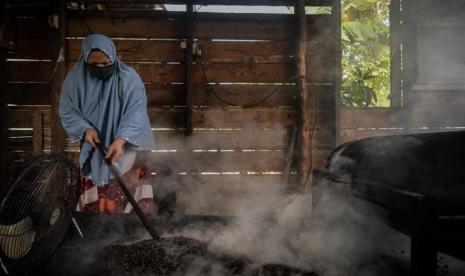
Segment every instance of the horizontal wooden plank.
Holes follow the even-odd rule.
[[[185,136],[183,130],[157,130],[153,131],[155,142],[154,150],[159,151],[205,151],[226,150],[247,151],[251,152],[255,151],[272,150],[287,150],[289,142],[289,130],[234,130],[212,129],[206,129],[204,130],[194,130],[192,135]],[[9,131],[9,150],[18,150],[31,151],[33,142],[32,130],[20,131]],[[329,129],[318,129],[313,133],[312,149],[331,149],[334,145],[332,144],[334,133]],[[51,146],[50,130],[49,126],[45,126],[44,133],[44,149],[49,151]],[[72,143],[67,139],[66,150],[79,151],[80,143]]]
[[[186,136],[183,130],[153,130],[155,142],[155,150],[195,150],[224,149],[233,149],[237,150],[246,149],[285,149],[288,142],[288,130],[284,129],[270,130],[235,130],[213,129],[204,129],[200,130],[194,130],[192,135]],[[32,130],[9,130],[8,134],[9,140],[16,140],[16,143],[32,144]],[[46,144],[50,144],[50,129],[47,125],[44,132]],[[71,144],[68,138],[68,148],[79,149],[79,143]]]
[[[156,150],[169,150],[173,149],[180,150],[259,150],[286,150],[289,142],[289,130],[281,129],[275,130],[194,130],[192,135],[186,137],[182,130],[154,131],[155,143]],[[316,130],[314,137],[314,146],[322,147],[327,145],[328,138],[331,134],[328,129]]]
[[[193,116],[193,126],[199,128],[282,128],[293,122],[293,110],[286,108],[266,108],[244,109],[220,109],[213,108],[209,109],[194,109]],[[184,109],[165,108],[167,109],[156,109],[149,114],[152,126],[165,127],[175,127],[173,126],[184,127]]]
[[[269,128],[278,129],[287,128],[294,124],[294,112],[292,108],[264,107],[258,108],[195,108],[193,114],[193,124],[195,128],[230,128],[253,129],[260,129]],[[184,108],[152,108],[147,111],[153,128],[180,128],[184,127]],[[50,124],[50,114],[49,107],[10,107],[8,113],[9,120],[8,124],[9,128],[32,128],[32,116],[33,112],[41,111],[45,113],[44,121],[46,126]],[[331,129],[334,124],[330,111],[319,111],[317,117],[317,122],[315,126],[318,128],[327,128]]]
[[[337,144],[342,144],[342,143],[354,140],[361,139],[369,137],[378,136],[398,135],[407,134],[416,134],[436,132],[448,132],[453,131],[447,127],[435,126],[437,127],[425,128],[421,128],[399,129],[387,129],[383,130],[377,129],[364,130],[348,129],[342,129],[340,132],[340,138]]]
[[[117,50],[117,54],[120,59],[124,61],[156,61],[160,62],[177,61],[182,61],[184,58],[184,50],[181,48],[180,41],[165,41],[143,40],[114,40]],[[66,47],[67,60],[74,61],[78,59],[81,53],[81,45],[82,39],[66,39]]]
[[[461,83],[414,83],[412,86],[412,90],[413,96],[418,93],[425,93],[423,92],[436,94],[443,93],[449,93],[447,92],[456,93],[460,93],[465,90],[465,84]]]
[[[7,150],[12,151],[28,151],[32,152],[33,148],[33,143],[32,145],[33,140],[32,137],[17,137],[13,138],[9,138],[8,141]]]
[[[202,39],[256,39],[280,41],[291,41],[295,40],[296,31],[295,27],[296,21],[292,15],[274,15],[277,18],[283,18],[278,21],[268,21],[265,17],[271,17],[272,15],[255,15],[223,14],[211,14],[210,16],[218,18],[207,19],[209,18],[197,20],[194,30],[194,37]],[[309,41],[318,36],[334,28],[333,19],[331,16],[321,15],[315,16],[308,16],[308,37]]]
[[[197,152],[188,151],[184,152],[173,152],[165,153],[155,152],[151,154],[151,159],[154,173],[165,171],[169,169],[175,173],[194,172],[212,174],[219,172],[255,172],[282,171],[284,164],[284,152],[207,152]],[[25,151],[17,153],[18,158],[23,158],[32,152]],[[75,152],[68,155],[74,159],[79,154]]]
[[[8,107],[8,128],[32,128],[32,114],[35,112],[42,112],[45,114],[44,119],[46,125],[50,124],[50,106],[33,106],[29,107],[13,106]]]
[[[295,66],[291,64],[210,64],[206,65],[194,65],[194,75],[196,82],[201,83],[205,82],[205,77],[211,82],[291,82],[295,81]],[[319,82],[323,83],[328,82],[333,82],[332,72],[328,72],[324,67],[319,66],[319,63],[313,63],[317,60],[313,60],[308,64],[307,79],[308,82]],[[205,73],[205,76],[202,73],[201,69]]]
[[[177,211],[182,214],[197,215],[238,215],[238,212],[246,212],[250,215],[250,210],[254,210],[254,214],[266,212],[270,212],[280,205],[285,205],[293,198],[285,193],[286,183],[282,183],[282,175],[208,175],[192,176],[189,175],[176,177]],[[319,158],[320,169],[325,158]],[[262,202],[259,209],[257,207],[257,202]],[[323,154],[326,158],[327,153]]]
[[[197,43],[201,49],[201,60],[211,63],[288,63],[294,61],[293,41],[229,41],[225,42],[221,41],[211,41],[203,39]],[[311,63],[311,59],[319,56],[323,56],[327,59],[334,56],[332,44],[332,38],[327,40],[322,40],[328,38],[319,36],[313,36],[307,44],[307,60]]]
[[[261,21],[253,22],[221,21],[204,21],[196,22],[194,29],[194,37],[202,39],[252,39],[289,41],[293,39],[293,34],[290,30],[292,23],[288,20],[280,22],[279,21],[259,22]]]
[[[207,151],[196,150],[194,151],[188,150],[175,152],[172,150],[169,152],[159,151],[151,153],[151,158],[153,162],[154,171],[158,172],[170,169],[176,172],[194,171],[201,172],[232,171],[279,171],[283,169],[284,152],[269,151],[243,151],[239,150],[222,152],[211,149]],[[21,151],[32,152],[32,138],[16,138],[14,139],[9,139],[8,148],[9,151]],[[50,144],[48,142],[44,150],[50,150]],[[79,147],[75,147],[69,150],[78,151]]]
[[[260,175],[279,174],[284,170],[285,155],[285,151],[255,152],[203,152],[182,151],[178,152],[155,152],[151,154],[151,158],[154,174],[164,174],[168,171],[174,174],[224,175],[225,174]],[[316,150],[312,152],[312,169],[321,169],[327,157],[329,156],[330,150]],[[70,158],[76,159],[78,152],[68,152]]]
[[[50,85],[46,83],[8,83],[6,88],[7,98],[7,103],[11,104],[24,105],[51,105],[51,98]]]
[[[229,42],[221,41],[199,40],[197,46],[201,51],[201,61],[212,63],[288,63],[293,62],[293,43],[286,41],[227,41]],[[114,40],[117,50],[118,57],[125,62],[182,62],[184,59],[184,51],[181,47],[181,41],[138,40],[119,40]],[[330,57],[334,56],[329,41],[312,41],[308,46],[308,52],[307,59],[314,64],[313,59],[326,60],[318,63],[324,66]],[[67,60],[74,61],[78,59],[81,53],[81,45],[82,39],[67,39]]]
[[[10,161],[10,164],[17,166],[21,166],[23,165],[25,161],[32,160],[38,156],[34,155],[33,155],[32,151],[19,151],[11,152],[11,151],[7,153],[9,157]],[[74,152],[66,152],[62,154],[64,155],[63,156],[69,159],[74,162],[77,166],[78,162],[78,154]],[[50,151],[44,151],[43,154],[50,154]],[[19,172],[18,175],[19,177]]]
[[[156,152],[151,154],[151,158],[153,162],[154,171],[161,171],[169,168],[176,172],[195,171],[201,172],[236,171],[281,171],[284,167],[284,161],[285,157],[284,152],[277,151],[265,152],[242,152],[238,151],[230,152],[197,152],[188,151],[184,152]]]
[[[413,127],[465,127],[465,111],[462,106],[454,106],[450,107],[446,106],[438,107],[432,107],[426,106],[424,107],[414,107],[412,110],[412,123]]]
[[[205,82],[205,76],[211,82],[291,82],[295,81],[295,66],[291,64],[209,64],[205,65],[194,65],[194,74],[196,82],[201,83]],[[327,70],[318,63],[317,60],[311,60],[308,66],[307,82],[318,82],[322,83],[329,82],[333,82],[332,72]],[[202,74],[202,69],[206,76]]]
[[[7,62],[8,70],[8,80],[16,82],[47,82],[51,81],[54,63],[46,61],[36,61],[32,62],[26,61],[25,62],[21,61],[21,62]]]
[[[273,40],[289,41],[295,38],[295,18],[290,15],[224,14],[215,14],[207,13],[196,15],[196,20],[194,28],[194,38],[203,39],[250,39]],[[184,38],[184,22],[182,18],[178,19],[172,19],[161,18],[157,19],[145,18],[138,16],[135,18],[109,18],[103,14],[98,17],[72,17],[68,18],[67,33],[68,37],[85,37],[89,32],[86,25],[94,32],[99,33],[105,33],[108,37],[141,38],[163,38],[180,39]],[[334,18],[326,15],[308,16],[309,27],[308,30],[310,39],[334,29]]]
[[[192,134],[188,136],[185,135],[183,130],[157,130],[153,131],[155,143],[154,150],[161,151],[167,151],[178,150],[182,151],[197,150],[282,150],[286,149],[288,137],[288,130],[233,130],[211,129],[194,130]],[[79,144],[70,144],[68,139],[68,149],[79,150]],[[32,136],[21,138],[27,143],[31,143]],[[45,140],[49,144],[50,137],[46,135]]]
[[[392,135],[401,134],[405,133],[406,130],[402,129],[387,129],[383,130],[377,129],[362,130],[356,129],[341,129],[340,132],[340,136],[338,140],[338,144],[341,144],[349,141],[370,137],[377,136],[381,136]]]
[[[292,123],[293,113],[292,109],[286,108],[267,108],[244,109],[239,108],[229,109],[213,108],[209,109],[203,108],[195,109],[193,118],[194,126],[198,128],[282,128]],[[152,123],[152,127],[183,127],[184,115],[184,108],[157,108],[153,109],[149,109],[149,116]],[[50,121],[50,114],[49,107],[10,107],[8,112],[9,116],[9,128],[28,128],[32,127],[32,113],[40,111],[45,113],[45,124],[48,125]]]
[[[210,87],[198,88],[195,90],[193,95],[194,105],[207,106],[213,107],[226,106],[291,106],[295,105],[296,91],[296,87],[287,85],[285,86],[261,85],[211,85]]]
[[[158,20],[143,18],[120,19],[98,18],[69,17],[67,21],[67,37],[84,37],[89,34],[86,25],[95,33],[103,33],[110,37],[143,38],[166,38],[179,39],[183,38],[185,32],[184,27],[184,22],[181,20],[174,20],[162,19]]]
[[[202,65],[196,63],[193,67],[194,77],[195,83],[205,83],[207,79],[210,82],[250,82],[254,83],[261,82],[270,82],[274,83],[291,82],[295,79],[295,67],[291,64],[206,64]],[[127,63],[136,70],[144,82],[150,84],[155,83],[163,87],[167,86],[174,82],[183,82],[185,77],[185,66],[181,64],[137,63]],[[307,78],[308,82],[327,83],[333,82],[332,71],[327,71],[315,64],[310,63]],[[67,66],[68,70],[73,69],[74,63],[68,61]],[[26,78],[26,74],[23,74],[22,79]],[[21,76],[16,77],[21,79]],[[39,80],[39,77],[34,78]]]
[[[201,149],[205,150],[212,149],[231,149],[235,150],[248,149],[285,149],[287,144],[288,136],[287,130],[282,129],[280,130],[194,130],[191,136],[185,136],[182,130],[154,131],[156,149],[168,149],[189,150]]]
[[[393,128],[404,127],[406,124],[405,114],[403,114],[401,109],[397,108],[344,108],[340,110],[340,125],[341,129],[372,128]]]
[[[8,150],[12,151],[15,150],[30,152],[33,150],[33,129],[20,129],[8,130]],[[44,125],[43,132],[44,141],[43,147],[44,145],[44,150],[51,150],[51,131],[49,125]],[[75,148],[73,145],[73,150],[78,150],[79,148],[77,144]]]
[[[434,90],[422,90],[424,91],[417,90],[409,95],[409,99],[414,107],[457,107],[465,105],[465,89],[457,90],[442,90],[438,87]]]
[[[222,107],[229,106],[248,106],[261,103],[259,106],[294,106],[296,103],[296,85],[290,85],[223,85],[210,85],[209,88],[205,87],[198,87],[194,89],[193,98],[194,106]],[[147,90],[148,105],[151,107],[164,106],[185,106],[185,90],[183,85],[174,85],[163,88],[158,88],[148,85]],[[312,101],[318,101],[318,110],[329,110],[334,109],[335,95],[334,86],[330,85],[308,85],[310,93],[312,96]]]
[[[255,176],[268,175],[279,175],[282,173],[284,161],[284,152],[228,152],[224,153],[214,152],[203,153],[195,152],[172,152],[168,153],[153,153],[153,173],[165,177],[168,171],[172,176],[193,175],[205,175],[209,176],[216,175],[251,175]],[[326,158],[329,156],[330,150],[318,150],[312,152],[312,169],[317,170],[323,168]],[[21,150],[12,151],[10,148],[9,153],[12,163],[31,158],[33,151]],[[75,151],[66,151],[65,156],[77,164],[79,153]],[[44,151],[45,155],[51,152]]]
[[[210,85],[215,94],[205,87],[197,87],[193,93],[194,106],[224,107],[229,105],[228,103],[238,106],[245,105],[253,105],[261,102],[260,106],[291,106],[295,105],[296,97],[296,87],[292,85],[279,86],[277,85]],[[51,102],[50,89],[50,85],[45,83],[9,83],[7,86],[7,99],[9,104],[24,105],[49,105]],[[164,88],[158,88],[153,85],[146,85],[148,107],[185,106],[185,90],[183,85],[169,85]],[[333,108],[333,104],[334,95],[333,86],[327,86],[309,85],[310,92],[313,96],[312,99],[318,99],[318,110],[324,110]],[[262,100],[271,94],[265,101]]]
[[[175,20],[185,20],[186,15],[186,11],[172,11],[152,9],[146,9],[146,7],[119,8],[115,6],[108,6],[108,8],[100,10],[94,9],[88,9],[84,15],[78,10],[67,10],[67,18],[79,18],[84,16],[86,18],[108,18],[113,20],[118,19],[123,19],[146,18],[153,20],[162,20],[166,19]],[[261,12],[253,13],[251,12],[247,13],[215,12],[205,12],[201,10],[194,13],[193,16],[194,21],[233,21],[237,22],[242,21],[255,21],[266,22],[291,21],[295,20],[295,15],[288,13],[265,13]],[[310,22],[309,26],[313,24],[313,19],[320,17],[331,17],[331,14],[307,14],[307,18]]]
[[[174,82],[182,82],[184,79],[184,66],[180,64],[170,64],[162,63],[164,64],[156,63],[128,63],[131,67],[135,69],[145,83],[150,84],[155,84],[159,87],[165,87],[169,85]],[[67,71],[73,70],[74,62],[67,62]]]
[[[293,53],[293,44],[289,41],[278,41],[230,42],[203,40],[199,40],[198,44],[202,51],[201,59],[210,62],[225,62],[246,63],[287,62],[291,61],[291,57]]]
[[[435,21],[435,23],[440,24],[455,23],[462,24],[462,19],[465,14],[465,7],[462,2],[457,2],[453,4],[445,5],[434,5],[438,3],[432,0],[426,1],[409,1],[405,6],[405,10],[415,10],[410,14],[412,14],[409,19],[413,22],[418,22],[421,24],[432,24],[431,19],[440,16],[447,16],[447,21]]]
[[[296,3],[292,0],[255,0],[251,1],[235,0],[196,0],[191,3],[199,5],[243,5],[252,6],[256,5],[261,6],[291,6]],[[139,0],[135,1],[121,0],[89,0],[88,3],[94,3],[117,4],[185,4],[188,2],[184,0]],[[331,0],[306,0],[305,3],[308,6],[331,6],[334,2]]]
[[[19,40],[15,45],[15,51],[10,53],[6,55],[8,59],[30,59],[49,60],[54,59],[53,54],[53,47],[51,47],[51,43],[53,43],[49,37],[38,39],[30,39]]]

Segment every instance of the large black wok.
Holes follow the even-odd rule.
[[[435,197],[442,209],[456,209],[465,210],[465,131],[450,132],[373,137],[350,142],[342,145],[333,151],[326,164],[325,172],[333,179],[353,183],[371,183],[394,189],[412,192]]]
[[[465,131],[453,132],[399,135],[367,138],[343,144],[334,150],[328,159],[323,173],[324,177],[337,185],[344,185],[355,195],[384,208],[388,214],[388,223],[395,228],[411,236],[411,275],[436,275],[436,259],[438,250],[465,260]]]

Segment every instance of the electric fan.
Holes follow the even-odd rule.
[[[70,224],[72,217],[71,213],[77,203],[79,192],[79,170],[72,162],[61,156],[45,155],[34,159],[19,176],[5,197],[0,206],[0,263],[4,273],[26,271],[39,265],[49,258],[63,238]]]

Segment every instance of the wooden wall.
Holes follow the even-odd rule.
[[[218,100],[206,87],[200,64],[194,64],[194,86],[193,135],[184,136],[186,104],[184,50],[179,46],[185,37],[184,12],[126,11],[119,8],[118,12],[89,11],[83,16],[70,9],[67,15],[65,56],[68,70],[79,56],[81,41],[90,31],[101,32],[113,38],[119,50],[119,57],[137,70],[146,84],[150,115],[157,146],[152,154],[155,169],[153,180],[156,185],[161,183],[173,186],[178,196],[178,211],[190,214],[228,214],[230,207],[239,200],[249,199],[241,205],[252,208],[257,195],[285,188],[280,175],[284,169],[291,129],[295,119],[296,87],[291,78],[295,71],[294,59],[295,21],[292,15],[260,14],[214,14],[198,13],[195,18],[194,37],[202,52],[199,62],[217,94],[226,100],[241,105],[248,105],[264,97],[274,89],[281,88],[263,104],[251,109],[228,105]],[[314,169],[320,168],[328,152],[337,144],[369,136],[438,131],[460,130],[465,128],[464,83],[450,78],[438,79],[442,71],[428,67],[433,58],[439,58],[442,65],[453,51],[442,51],[440,45],[425,48],[419,41],[431,40],[424,30],[459,30],[464,9],[427,1],[428,5],[410,1],[391,23],[396,26],[395,35],[396,79],[395,84],[396,108],[336,109],[340,57],[339,48],[338,2],[312,1],[315,5],[332,6],[333,13],[329,15],[308,15],[309,35],[307,60],[308,70],[308,85],[313,102],[318,102],[312,108],[317,119],[315,137],[312,148]],[[9,104],[8,147],[11,164],[19,164],[33,154],[33,135],[38,147],[43,136],[44,153],[50,152],[50,83],[55,62],[57,31],[49,27],[48,14],[54,12],[49,1],[22,1],[15,1],[11,15],[16,52],[8,54],[8,67],[7,100]],[[72,159],[78,155],[78,146],[68,144],[67,153]],[[436,11],[441,13],[441,20],[428,20],[435,17]],[[460,43],[460,37],[444,36]],[[278,5],[277,1],[269,1],[269,5]],[[462,60],[459,54],[454,62]],[[224,0],[225,5],[235,2]],[[441,50],[436,56],[433,49]],[[427,77],[430,72],[434,78]]]
[[[178,211],[193,214],[228,214],[229,206],[239,198],[250,197],[249,204],[253,204],[253,194],[286,188],[280,177],[285,167],[285,158],[290,137],[290,130],[294,123],[296,96],[294,52],[296,19],[292,15],[272,14],[217,14],[197,13],[194,19],[194,38],[203,52],[193,69],[194,88],[193,135],[184,136],[186,106],[184,82],[185,78],[184,50],[179,46],[185,37],[184,12],[128,11],[89,11],[84,16],[73,10],[67,10],[65,55],[68,71],[80,55],[80,42],[90,31],[102,33],[114,39],[121,60],[136,69],[146,85],[150,116],[156,144],[153,154],[154,182],[176,185],[178,200]],[[21,162],[33,153],[33,135],[42,135],[33,125],[33,117],[40,121],[39,113],[44,115],[44,153],[50,151],[50,82],[54,68],[53,45],[56,31],[49,28],[47,13],[22,15],[23,8],[16,13],[13,24],[17,53],[8,55],[9,151],[13,153],[12,162]],[[338,14],[308,15],[307,78],[312,100],[317,103],[312,109],[317,121],[312,149],[314,169],[320,168],[326,156],[336,143],[335,94],[338,78]],[[203,69],[214,91],[222,98],[239,106],[230,106],[217,99],[205,86],[206,79],[201,72]],[[240,106],[254,103],[279,88],[267,101],[257,107],[245,108]],[[78,153],[78,145],[67,144],[67,154],[74,159]],[[318,4],[333,6],[330,1]]]
[[[36,1],[32,7],[25,1],[17,1],[9,12],[10,28],[6,27],[7,33],[12,33],[12,40],[15,46],[16,52],[11,52],[6,55],[7,62],[6,81],[6,99],[8,106],[8,144],[1,147],[7,147],[8,153],[7,161],[9,170],[8,179],[2,179],[2,184],[0,188],[0,194],[4,195],[11,183],[16,177],[20,171],[20,164],[31,155],[32,147],[32,114],[34,110],[50,110],[50,100],[49,91],[53,65],[54,39],[56,34],[48,25],[48,15],[51,10],[49,1]],[[49,134],[49,127],[44,131]]]

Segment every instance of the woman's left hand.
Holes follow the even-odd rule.
[[[108,149],[107,154],[105,157],[105,159],[106,159],[110,158],[112,164],[116,164],[116,162],[120,159],[123,154],[123,147],[126,142],[125,140],[121,139],[115,139]]]

